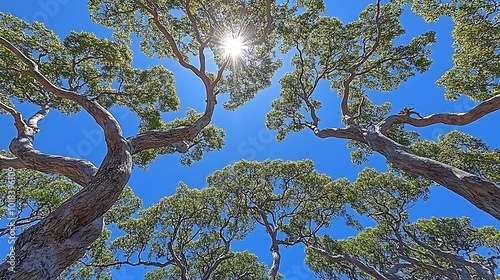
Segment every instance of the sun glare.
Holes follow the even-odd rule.
[[[244,48],[243,43],[241,38],[227,37],[224,42],[223,47],[224,47],[225,55],[230,57],[235,58],[240,56],[244,50]]]

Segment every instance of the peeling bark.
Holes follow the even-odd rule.
[[[111,208],[128,181],[132,168],[132,160],[130,152],[125,149],[118,149],[113,147],[104,160],[101,167],[80,192],[75,195],[38,223],[31,227],[21,234],[15,244],[15,272],[13,273],[5,269],[9,264],[4,263],[0,268],[0,279],[54,279],[66,268],[83,256],[88,247],[100,234],[103,226],[102,215]],[[122,147],[126,146],[127,142],[123,141]]]
[[[11,280],[29,280],[36,279],[45,280],[54,279],[68,266],[83,256],[87,249],[101,233],[104,224],[102,218],[99,218],[90,224],[79,230],[67,239],[60,241],[46,241],[37,235],[22,235],[27,239],[23,247],[19,248],[16,242],[16,265],[13,271],[10,270],[11,265],[6,262],[0,265],[0,279]]]

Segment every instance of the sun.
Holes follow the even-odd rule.
[[[241,38],[237,37],[227,36],[222,45],[224,49],[224,53],[226,57],[237,58],[241,56],[245,48],[245,47]]]

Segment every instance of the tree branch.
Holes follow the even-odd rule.
[[[329,138],[331,137],[336,138],[356,140],[365,143],[367,142],[364,139],[362,134],[364,130],[362,130],[356,126],[352,125],[348,126],[345,128],[331,128],[319,129],[313,125],[306,124],[315,134],[317,136],[321,138]]]
[[[308,248],[319,254],[327,259],[332,262],[338,263],[339,262],[348,262],[353,264],[361,270],[375,278],[381,280],[395,280],[398,278],[388,276],[381,274],[378,270],[373,267],[362,262],[353,256],[349,254],[333,255],[321,248],[314,246],[309,245]]]
[[[185,264],[184,261],[186,259],[182,259],[178,257],[176,252],[173,247],[173,243],[177,238],[177,234],[179,230],[180,225],[179,221],[174,227],[174,228],[171,239],[168,241],[167,246],[168,252],[171,254],[172,258],[172,264],[176,266],[180,269],[181,277],[182,280],[186,280],[189,279],[188,274],[188,269]]]
[[[260,214],[262,221],[264,224],[266,228],[266,230],[271,239],[271,245],[270,250],[272,257],[272,262],[268,272],[268,279],[271,280],[275,280],[280,266],[281,256],[279,250],[279,244],[277,238],[277,231],[275,226],[270,224],[266,216],[267,215],[262,212]]]
[[[37,132],[39,131],[38,125],[38,122],[42,120],[48,115],[49,111],[49,106],[50,105],[46,104],[37,112],[26,121],[27,126],[32,128],[36,130],[34,131]]]
[[[10,276],[16,279],[38,279],[53,278],[60,274],[62,270],[83,256],[87,247],[101,234],[103,223],[102,215],[109,209],[118,198],[129,178],[132,167],[132,159],[129,151],[128,142],[123,138],[121,128],[115,118],[95,100],[91,100],[72,91],[58,87],[39,71],[37,64],[6,39],[0,36],[0,44],[12,53],[26,65],[28,69],[26,73],[48,90],[61,99],[71,100],[84,108],[103,129],[108,151],[99,169],[89,162],[84,160],[43,154],[33,148],[32,137],[37,131],[26,124],[19,115],[17,122],[22,135],[11,142],[10,149],[24,164],[28,168],[43,172],[61,174],[83,186],[82,190],[70,198],[39,222],[29,228],[20,235],[15,244],[16,263],[17,271]],[[45,112],[39,112],[29,119],[28,123],[35,124],[44,117]],[[5,261],[0,267],[0,278],[6,279],[7,270]],[[40,256],[45,254],[62,256],[57,259],[46,259]],[[45,269],[33,269],[33,265],[47,268]]]
[[[270,33],[273,26],[273,23],[274,19],[272,13],[272,0],[266,0],[266,12],[265,10],[266,16],[266,26],[264,27],[264,31],[261,37],[255,41],[251,42],[251,45],[258,45],[264,43]]]
[[[347,124],[352,124],[353,119],[352,118],[351,113],[348,107],[348,103],[350,92],[350,85],[356,76],[356,70],[370,58],[374,53],[377,49],[380,43],[382,30],[380,20],[381,14],[380,16],[381,1],[377,0],[377,8],[375,18],[375,23],[377,32],[374,44],[368,52],[365,51],[357,63],[353,64],[348,70],[349,75],[343,82],[343,94],[341,102],[341,111],[344,118]]]
[[[448,271],[444,268],[440,266],[435,265],[426,263],[419,260],[413,257],[408,256],[404,255],[399,256],[404,260],[412,264],[416,267],[420,267],[435,273],[438,274],[443,275],[447,277],[451,280],[458,280],[460,279],[453,274]]]
[[[416,127],[422,127],[440,123],[448,125],[467,125],[483,117],[488,114],[496,111],[500,109],[500,95],[497,95],[483,102],[466,112],[460,113],[441,113],[433,114],[420,118],[414,118],[409,115],[405,115],[399,114],[390,116],[378,124],[377,126],[383,134],[393,125],[398,124],[409,124]]]
[[[315,107],[313,105],[310,100],[310,97],[312,93],[315,89],[320,79],[320,76],[316,77],[315,81],[312,88],[308,92],[305,85],[303,81],[304,77],[304,60],[302,48],[301,50],[297,41],[296,43],[296,50],[298,51],[300,60],[300,66],[299,81],[301,89],[303,94],[299,97],[304,101],[310,112],[310,114],[312,121],[312,125],[317,126],[318,126],[319,121],[319,117],[317,116]]]
[[[406,147],[396,142],[379,132],[374,132],[368,133],[364,136],[360,135],[364,140],[361,141],[367,144],[375,151],[385,156],[387,160],[393,164],[398,168],[412,174],[425,177],[454,192],[466,199],[480,209],[488,213],[494,217],[500,219],[500,190],[500,186],[486,179],[455,167],[435,160],[415,155]]]
[[[19,49],[6,39],[0,36],[0,44],[6,48],[25,64],[28,68],[27,74],[31,76],[48,90],[60,98],[67,99],[75,102],[84,108],[104,130],[105,138],[108,147],[114,146],[119,147],[124,144],[122,140],[123,138],[121,128],[116,120],[108,111],[95,101],[87,99],[86,97],[79,95],[74,92],[59,87],[54,84],[45,76],[40,72],[36,63],[23,53]]]
[[[186,0],[186,13],[190,22],[191,22],[196,41],[201,45],[198,48],[198,52],[200,67],[200,71],[203,75],[205,73],[206,63],[205,57],[204,50],[207,44],[207,43],[202,40],[199,30],[197,21],[193,15],[190,10],[190,0]]]
[[[129,144],[131,148],[131,155],[135,154],[145,150],[157,148],[167,147],[174,146],[179,143],[185,140],[194,138],[199,132],[193,125],[185,127],[175,128],[165,131],[157,130],[151,130],[128,138]]]
[[[84,266],[91,267],[104,268],[108,267],[125,265],[134,266],[138,266],[142,265],[144,266],[161,267],[159,268],[166,267],[172,265],[172,261],[163,262],[159,262],[147,261],[139,260],[136,262],[132,262],[128,260],[126,261],[119,261],[111,263],[103,264],[89,263],[81,262]]]
[[[25,128],[25,124],[20,113],[13,108],[1,102],[0,103],[0,109],[2,109],[9,113],[14,119],[14,124],[18,132],[18,136],[20,136],[19,133],[23,132]]]
[[[176,128],[165,131],[153,130],[130,137],[127,139],[131,149],[131,155],[145,150],[164,147],[175,146],[184,141],[193,139],[205,127],[210,123],[214,110],[216,102],[214,91],[215,86],[221,78],[223,72],[226,65],[225,63],[218,72],[217,78],[212,83],[206,74],[184,60],[183,56],[178,48],[174,38],[163,24],[161,23],[157,9],[149,7],[140,1],[136,1],[137,5],[146,11],[150,14],[156,27],[160,30],[167,40],[181,66],[192,71],[195,75],[201,79],[205,86],[206,94],[206,105],[204,115],[191,125],[184,127]],[[191,20],[196,23],[194,18],[191,14]],[[187,8],[189,11],[189,4]],[[190,11],[187,16],[189,17]]]
[[[4,169],[11,168],[18,169],[25,168],[25,166],[20,159],[15,157],[13,158],[5,157],[1,155],[0,156],[0,169]]]
[[[401,209],[401,211],[398,211],[398,219],[393,214],[389,213],[389,211],[384,214],[393,220],[393,225],[389,224],[389,226],[393,232],[396,237],[398,245],[397,248],[397,254],[399,258],[409,263],[415,267],[420,267],[440,275],[443,275],[447,277],[451,280],[459,280],[453,272],[453,271],[442,266],[438,263],[432,255],[413,248],[407,245],[404,238],[401,233],[401,213],[405,211]],[[408,255],[405,251],[405,249],[415,252],[416,254],[430,259],[433,264],[430,264]],[[394,269],[394,267],[391,267],[390,270]]]
[[[13,140],[10,145],[10,150],[17,158],[8,158],[0,155],[0,167],[26,168],[30,168],[41,172],[62,175],[83,186],[84,186],[97,171],[97,169],[91,162],[84,160],[66,157],[45,154],[37,150],[33,146],[33,138],[39,130],[37,125],[48,113],[48,105],[45,106],[26,121],[22,120],[22,115],[14,109],[0,102],[0,108],[6,110],[14,117],[15,123],[18,133],[18,137]]]
[[[31,216],[29,217],[18,219],[20,218],[15,219],[15,224],[14,222],[15,227],[20,227],[32,224],[34,222],[36,222],[42,219],[44,217],[42,216],[37,214],[33,215],[33,212]],[[0,228],[0,237],[9,233],[11,229],[8,226],[4,228]]]
[[[203,81],[206,88],[210,87],[210,81],[208,77],[198,69],[189,63],[185,60],[176,43],[174,38],[163,24],[161,23],[157,9],[149,7],[140,1],[135,1],[137,5],[149,13],[151,16],[155,25],[166,38],[176,58],[181,65],[182,66],[187,69],[190,70]]]
[[[450,252],[446,252],[435,248],[423,242],[412,232],[408,230],[403,226],[402,228],[407,235],[415,242],[420,246],[430,251],[438,256],[442,257],[449,260],[454,263],[466,266],[471,267],[475,270],[482,279],[490,280],[494,280],[495,276],[491,272],[490,270],[479,263],[474,261],[465,259],[458,255]]]

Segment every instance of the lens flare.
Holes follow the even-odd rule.
[[[223,46],[225,54],[228,58],[229,57],[235,58],[240,57],[244,50],[244,46],[241,38],[227,37],[224,41]]]

